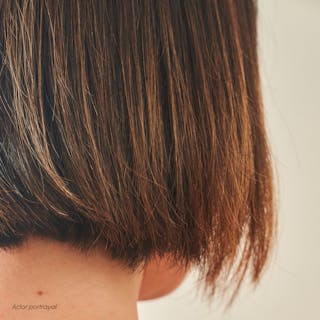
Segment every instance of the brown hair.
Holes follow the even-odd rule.
[[[234,295],[248,270],[253,282],[258,282],[269,255],[275,228],[272,167],[264,120],[257,51],[257,3],[252,0],[235,1],[149,0],[98,1],[58,0],[0,0],[0,247],[6,249],[19,246],[31,235],[65,241],[82,250],[86,250],[100,243],[113,258],[133,269],[154,255],[170,254],[175,260],[199,265],[211,298],[217,289],[235,285]]]

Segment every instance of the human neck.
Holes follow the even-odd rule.
[[[98,320],[102,319],[115,320],[137,320],[137,303],[142,274],[141,270],[133,273],[125,269],[98,250],[85,254],[63,243],[47,240],[32,238],[21,248],[8,251],[0,251],[0,319],[47,320],[59,319],[72,320],[83,320],[87,319]]]

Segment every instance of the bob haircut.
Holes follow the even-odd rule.
[[[265,128],[257,51],[257,3],[252,0],[183,0],[125,0],[111,1],[89,0],[0,0],[0,248],[7,250],[21,246],[29,236],[43,237],[65,242],[83,251],[100,246],[116,260],[133,270],[156,255],[170,255],[175,262],[198,265],[211,298],[217,290],[234,286],[234,296],[247,272],[253,283],[258,283],[272,247],[275,227],[273,175],[270,149]]]

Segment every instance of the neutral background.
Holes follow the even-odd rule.
[[[259,0],[259,49],[267,126],[273,150],[278,198],[279,218],[278,244],[271,262],[259,287],[255,291],[249,286],[244,288],[234,306],[226,313],[218,302],[209,307],[196,294],[195,286],[196,272],[190,273],[181,287],[167,296],[156,300],[140,302],[138,306],[140,320],[176,319],[193,320],[221,319],[250,320],[283,320],[320,319],[319,305],[320,301],[320,172],[320,89],[320,0]]]

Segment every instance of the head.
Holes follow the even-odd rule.
[[[246,274],[255,284],[259,281],[269,256],[275,228],[274,199],[271,154],[265,126],[257,50],[257,4],[254,0],[236,1],[126,1],[52,1],[18,1],[0,0],[0,248],[8,249],[20,246],[31,236],[59,240],[85,251],[98,245],[114,259],[133,270],[155,256],[169,255],[177,262],[198,266],[210,299],[217,291],[232,288],[235,295]]]

